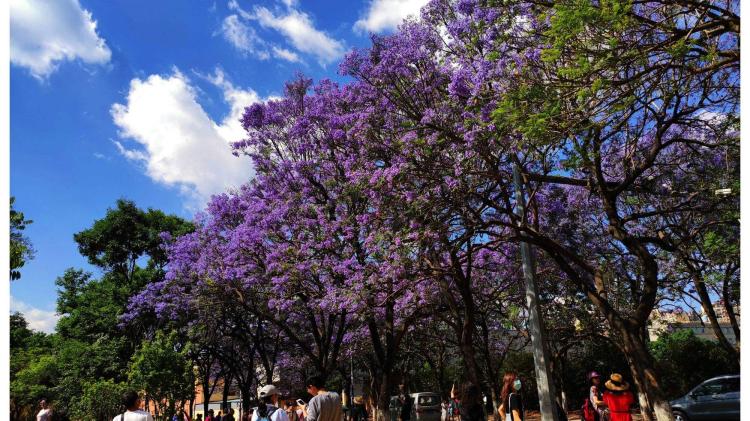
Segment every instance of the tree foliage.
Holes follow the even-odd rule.
[[[26,219],[23,213],[14,208],[15,198],[11,196],[10,201],[10,244],[9,248],[10,258],[10,280],[16,280],[21,277],[20,268],[29,260],[33,259],[35,252],[29,239],[23,233],[27,226],[34,221]]]

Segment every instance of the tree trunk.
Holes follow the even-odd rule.
[[[623,324],[619,329],[624,353],[628,362],[634,382],[639,391],[639,401],[641,405],[641,413],[644,421],[673,421],[671,407],[668,401],[664,396],[659,383],[659,378],[656,372],[652,358],[639,332],[639,328],[634,329]]]
[[[203,408],[203,412],[204,418],[208,414],[210,398],[212,390],[213,389],[209,386],[210,382],[210,374],[207,374],[207,377],[203,380],[202,385]]]
[[[720,325],[718,320],[712,303],[711,303],[709,294],[705,284],[698,274],[693,271],[692,276],[694,286],[699,296],[703,310],[707,316],[713,331],[713,332],[719,343],[739,365],[740,357],[736,348],[729,342]]]
[[[222,398],[222,409],[225,413],[227,411],[228,403],[228,397],[232,380],[231,374],[225,378],[225,379],[223,387]]]
[[[738,354],[740,347],[740,328],[735,315],[731,297],[731,285],[732,273],[734,272],[734,268],[728,268],[725,273],[722,291],[722,299],[727,316],[728,317],[735,336],[736,347]]]

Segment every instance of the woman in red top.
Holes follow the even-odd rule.
[[[622,375],[615,372],[605,384],[606,391],[603,394],[603,400],[609,411],[610,417],[610,421],[632,421],[632,417],[630,413],[630,408],[634,402],[633,394],[629,390],[629,384],[623,380]]]

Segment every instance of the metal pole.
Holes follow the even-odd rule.
[[[538,293],[535,276],[535,266],[533,253],[529,243],[522,240],[520,247],[523,272],[526,289],[526,302],[528,309],[528,322],[532,345],[542,421],[559,421],[555,404],[556,390],[550,375],[549,360],[550,362],[549,352],[544,338],[545,333],[538,307]],[[525,213],[525,199],[518,166],[514,164],[513,173],[513,179],[515,188],[516,206],[516,214],[523,220]]]

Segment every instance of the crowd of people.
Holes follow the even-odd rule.
[[[345,417],[340,396],[326,389],[322,376],[312,376],[306,380],[306,391],[313,397],[306,403],[301,399],[283,401],[278,388],[272,384],[265,385],[258,392],[259,405],[244,412],[239,421],[346,421],[366,421],[370,418],[362,396],[355,397]],[[614,373],[602,384],[602,376],[595,370],[588,374],[588,395],[581,409],[581,421],[632,421],[631,408],[635,402],[629,383],[618,373]],[[486,401],[479,387],[471,383],[465,383],[459,391],[453,384],[450,394],[450,400],[442,400],[440,421],[487,421]],[[497,414],[501,421],[525,421],[525,410],[522,381],[516,372],[505,372]],[[122,396],[124,411],[113,418],[113,421],[153,421],[153,415],[141,409],[143,403],[137,391],[129,391]],[[396,398],[396,408],[389,418],[393,421],[410,421],[414,403],[405,386],[400,384]],[[204,415],[197,414],[195,421],[236,421],[234,408],[229,408],[224,412],[211,409]],[[46,400],[42,399],[36,421],[51,421],[52,412]],[[186,412],[182,411],[172,417],[172,421],[192,421]],[[558,405],[559,421],[567,420],[566,412]]]

